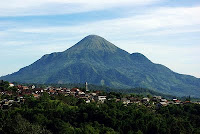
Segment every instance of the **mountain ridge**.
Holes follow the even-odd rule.
[[[133,53],[131,54],[119,48],[113,44],[101,37],[96,35],[89,35],[80,41],[70,48],[62,52],[53,53],[42,56],[41,58],[32,64],[19,70],[19,71],[7,76],[0,77],[0,79],[30,83],[58,83],[62,84],[67,83],[85,83],[86,81],[92,84],[104,85],[116,88],[127,88],[142,87],[147,88],[164,93],[176,95],[181,96],[190,95],[196,97],[200,96],[200,79],[193,77],[179,74],[174,72],[168,68],[160,64],[156,64],[150,61],[147,57],[140,53]]]

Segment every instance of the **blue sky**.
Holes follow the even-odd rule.
[[[91,34],[99,35],[113,43],[117,46],[131,53],[138,52],[142,53],[155,63],[163,64],[172,70],[179,73],[193,75],[200,78],[200,4],[200,0],[5,0],[0,2],[0,54],[1,58],[0,69],[0,76],[12,73],[17,71],[21,68],[29,65],[44,55],[54,52],[64,51],[76,43],[84,37]]]

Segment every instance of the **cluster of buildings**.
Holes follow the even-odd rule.
[[[188,100],[186,101],[182,101],[176,98],[170,99],[172,100],[163,98],[161,96],[157,96],[149,97],[150,98],[146,97],[134,97],[127,95],[127,97],[125,97],[118,99],[115,98],[116,102],[120,102],[121,101],[124,105],[133,104],[144,105],[148,107],[150,107],[154,106],[158,108],[161,107],[171,105],[181,105],[193,103],[198,104],[200,104],[200,102],[192,102]],[[109,98],[108,99],[109,101]]]
[[[116,101],[121,101],[125,104],[138,103],[136,104],[150,106],[154,105],[158,107],[165,106],[172,104],[178,105],[183,104],[194,103],[190,101],[183,101],[176,99],[178,98],[173,98],[172,100],[168,100],[164,98],[163,98],[160,96],[154,96],[150,98],[146,97],[142,98],[138,97],[131,97],[121,98],[121,100],[119,99]]]
[[[25,100],[24,97],[19,97],[15,96],[14,99],[4,99],[0,101],[0,108],[3,109],[7,109],[14,105],[16,106],[20,106],[19,105],[24,103]]]
[[[24,96],[34,95],[33,96],[33,97],[38,98],[44,93],[48,93],[51,96],[55,95],[62,94],[66,96],[75,96],[73,97],[84,99],[86,103],[95,102],[104,103],[105,100],[107,100],[105,95],[100,95],[101,92],[99,91],[90,92],[88,89],[87,84],[86,85],[86,91],[84,92],[77,88],[59,88],[48,86],[50,87],[42,88],[37,88],[37,87],[33,85],[29,86],[17,85],[15,86],[14,84],[10,83],[9,85],[10,87],[14,87],[16,88],[16,92],[10,91],[1,91],[0,94],[3,95],[8,96],[12,96],[16,99],[4,99],[1,101],[0,102],[0,107],[4,109],[6,109],[14,104],[20,104],[24,102]]]
[[[36,98],[38,98],[45,92],[49,94],[50,96],[55,95],[62,94],[66,96],[73,96],[79,98],[84,99],[86,103],[94,102],[103,103],[107,100],[113,100],[117,102],[121,102],[120,101],[125,105],[136,103],[140,105],[152,106],[153,105],[158,107],[165,106],[172,104],[185,104],[192,103],[189,101],[181,101],[175,98],[171,100],[169,100],[165,99],[160,96],[154,96],[150,98],[146,97],[143,98],[139,97],[133,97],[129,96],[120,98],[109,98],[105,95],[101,95],[101,92],[99,91],[94,91],[92,92],[88,90],[87,83],[86,84],[86,91],[81,91],[80,89],[76,88],[57,88],[49,86],[50,87],[42,88],[38,88],[35,86],[34,85],[28,86],[19,85],[15,86],[14,84],[10,83],[9,85],[10,87],[14,87],[17,89],[15,93],[14,93],[11,91],[5,91],[1,92],[1,95],[15,96],[15,99],[10,100],[4,99],[1,101],[0,102],[0,107],[4,109],[5,109],[13,105],[14,104],[19,104],[24,102],[24,96],[28,95],[32,95]]]
[[[106,96],[100,95],[100,91],[90,92],[86,89],[86,91],[85,92],[80,90],[81,89],[75,88],[60,88],[62,87],[58,88],[53,87],[41,88],[37,88],[33,85],[29,87],[25,86],[23,86],[19,87],[18,85],[18,92],[20,96],[28,95],[32,95],[36,98],[40,97],[44,92],[48,93],[50,96],[55,95],[62,94],[66,96],[75,96],[73,97],[84,99],[86,103],[90,103],[92,101],[98,102],[102,102],[102,103],[106,100]]]

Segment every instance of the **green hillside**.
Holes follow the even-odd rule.
[[[200,97],[200,79],[196,78],[192,76],[182,75],[174,72],[162,65],[153,63],[143,55],[139,53],[135,53],[131,54],[117,47],[103,38],[96,35],[89,35],[76,44],[72,47],[63,52],[49,54],[45,55],[40,59],[32,64],[26,67],[21,69],[17,72],[0,78],[5,80],[29,83],[56,83],[60,84],[69,83],[83,83],[87,82],[92,84],[101,85],[107,86],[115,88],[132,88],[137,87],[148,88],[162,93],[175,95],[178,96],[186,96],[190,95],[193,97]]]

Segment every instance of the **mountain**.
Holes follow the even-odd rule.
[[[49,54],[45,55],[38,60],[32,64],[19,70],[19,71],[7,76],[0,77],[0,79],[27,83],[57,83],[61,84],[66,83],[83,83],[87,82],[92,84],[109,86],[115,88],[129,88],[140,87],[147,88],[164,93],[169,94],[180,96],[186,96],[190,95],[194,97],[200,97],[200,79],[196,78],[192,76],[184,75],[176,73],[164,66],[159,64],[155,64],[142,54],[136,53],[131,54],[117,47],[103,38],[96,35],[89,35],[73,46],[65,51],[56,53]]]

